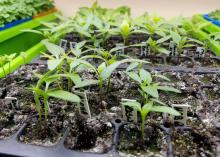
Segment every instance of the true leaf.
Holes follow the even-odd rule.
[[[167,77],[163,75],[157,74],[154,76],[157,77],[167,81],[169,81],[171,80]]]
[[[181,36],[175,32],[173,31],[171,31],[170,34],[171,36],[173,41],[177,44],[179,44],[181,40]]]
[[[157,51],[164,54],[169,54],[170,52],[170,51],[164,48],[160,47],[159,48],[158,46]]]
[[[138,66],[140,64],[136,62],[135,63],[131,63],[127,68],[126,70],[127,72],[132,70]]]
[[[163,43],[171,38],[171,36],[166,36],[162,38],[161,38],[155,42],[158,44]]]
[[[157,87],[159,90],[168,91],[170,92],[181,93],[181,91],[172,87],[164,86],[157,86]]]
[[[141,84],[142,82],[140,77],[134,72],[127,72],[127,75],[134,80]]]
[[[81,101],[79,96],[76,95],[72,93],[66,91],[60,90],[55,90],[57,91],[53,91],[47,92],[47,94],[48,96],[60,99],[67,101],[79,103]]]
[[[57,68],[57,67],[61,62],[63,60],[59,59],[54,59],[52,60],[48,60],[47,62],[48,68],[49,70],[53,70]]]
[[[166,104],[159,100],[158,99],[150,98],[151,101],[152,99],[152,101],[162,105],[166,106]]]
[[[148,83],[149,85],[152,81],[152,78],[150,73],[147,71],[143,69],[140,69],[140,74],[139,72],[141,80],[143,80],[143,81]]]
[[[106,67],[106,63],[104,62],[98,66],[98,72],[100,73],[104,72],[103,71]]]
[[[50,42],[44,40],[44,41],[41,42],[46,46],[50,53],[56,57],[56,58],[60,58],[58,57],[62,54],[64,54],[64,52],[65,52],[63,48],[59,46],[52,43],[48,43]]]
[[[153,97],[158,98],[159,96],[158,91],[156,87],[152,85],[148,85],[150,86],[143,86],[141,87],[145,92]]]
[[[141,104],[138,102],[131,102],[127,101],[129,102],[123,102],[122,104],[126,106],[128,106],[140,112],[141,110]]]
[[[174,109],[170,107],[164,106],[153,106],[150,110],[150,111],[157,112],[168,113],[172,115],[179,116],[180,116],[180,113]]]
[[[100,83],[99,82],[99,80],[85,80],[83,81],[77,83],[79,84],[75,84],[77,85],[73,87],[77,88],[80,88],[92,85]]]
[[[70,77],[71,79],[74,83],[76,85],[80,83],[81,83],[81,79],[79,75],[77,74],[71,74]]]

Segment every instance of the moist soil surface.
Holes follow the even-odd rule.
[[[45,65],[27,65],[22,67],[14,73],[0,80],[0,90],[1,102],[0,106],[2,109],[0,113],[0,139],[5,139],[14,134],[24,122],[28,123],[19,137],[19,141],[25,143],[45,146],[49,146],[57,144],[68,127],[70,130],[65,141],[66,148],[78,151],[98,153],[105,153],[110,150],[112,142],[112,135],[113,131],[111,121],[115,118],[121,118],[121,98],[132,99],[142,102],[140,95],[137,90],[137,85],[130,80],[123,71],[118,71],[113,73],[111,81],[111,92],[107,93],[107,84],[104,84],[102,100],[99,94],[99,90],[98,86],[93,86],[87,89],[88,93],[88,99],[92,115],[92,119],[87,119],[80,116],[76,105],[67,103],[54,99],[49,99],[50,107],[50,115],[47,122],[42,121],[42,128],[39,127],[39,123],[34,105],[33,93],[27,89],[31,84],[36,84],[37,79],[32,72],[43,73],[46,71]],[[174,131],[172,141],[176,147],[174,147],[176,156],[181,156],[181,154],[186,154],[186,156],[212,156],[216,154],[216,148],[219,147],[219,132],[215,127],[214,122],[219,122],[219,102],[220,74],[205,74],[197,75],[189,73],[170,72],[163,74],[172,80],[169,82],[165,82],[159,79],[158,81],[162,84],[174,87],[182,91],[182,94],[176,94],[160,92],[161,100],[170,106],[173,104],[187,104],[192,106],[188,110],[188,119],[187,124],[192,128],[191,131]],[[162,123],[163,119],[163,114],[150,114],[146,126],[146,135],[144,141],[140,137],[139,125],[132,125],[124,126],[120,134],[119,149],[122,156],[154,156],[163,156],[167,147],[165,139],[165,133],[156,127]],[[4,103],[6,97],[16,97],[19,103]],[[92,71],[87,71],[82,74],[86,78],[90,78],[95,79],[96,77]]]

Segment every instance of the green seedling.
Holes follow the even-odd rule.
[[[80,98],[76,95],[64,90],[60,87],[59,88],[59,83],[58,83],[62,76],[63,77],[70,77],[64,74],[63,75],[54,73],[55,71],[56,70],[51,70],[46,73],[47,74],[42,75],[36,74],[38,75],[35,75],[39,77],[39,81],[38,81],[36,86],[31,88],[30,88],[34,93],[34,98],[37,111],[39,115],[39,125],[41,128],[42,120],[42,113],[44,113],[45,118],[45,122],[47,122],[49,109],[49,103],[48,101],[50,97],[51,97],[71,102],[78,103],[80,102]],[[57,88],[50,88],[51,83],[52,85],[56,84]],[[43,101],[44,110],[43,112],[41,101],[41,97]],[[45,83],[45,87],[44,85]]]
[[[77,65],[82,64],[89,68],[95,72],[98,78],[99,87],[100,93],[100,98],[102,101],[103,90],[102,92],[104,81],[108,80],[108,82],[109,82],[111,75],[116,69],[119,65],[126,63],[132,63],[136,62],[141,63],[149,63],[149,62],[141,60],[135,59],[124,59],[120,61],[115,61],[115,60],[111,62],[111,60],[108,62],[105,61],[105,59],[99,56],[95,55],[90,55],[92,56],[87,56],[83,57],[80,59],[74,59],[72,63],[72,67],[79,66]],[[98,58],[104,61],[97,67],[91,64],[88,61],[84,60],[89,58]]]
[[[133,109],[138,111],[139,113],[140,111],[141,117],[141,135],[143,140],[145,136],[145,135],[144,128],[145,130],[145,125],[146,117],[147,117],[149,112],[155,112],[168,113],[175,116],[179,116],[180,114],[179,112],[170,107],[166,106],[165,105],[165,104],[160,102],[159,104],[157,99],[157,101],[148,100],[142,107],[141,103],[133,101],[134,102],[129,101],[127,102],[123,102],[122,104],[129,107],[133,108]]]
[[[147,71],[141,68],[139,69],[138,73],[131,71],[136,67],[134,66],[131,68],[127,69],[127,75],[138,84],[139,88],[138,89],[143,98],[143,105],[142,105],[138,102],[126,102],[121,104],[134,108],[136,110],[141,113],[141,118],[142,122],[141,127],[142,136],[144,139],[144,129],[146,116],[147,116],[149,112],[162,112],[167,113],[178,116],[179,114],[178,112],[171,108],[166,106],[164,103],[159,100],[159,91],[171,92],[180,93],[180,91],[172,87],[166,86],[161,86],[159,82],[154,82],[153,78],[159,78],[166,81],[170,81],[168,78],[162,75],[158,74],[152,75]]]

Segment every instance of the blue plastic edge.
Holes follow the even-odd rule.
[[[5,30],[9,28],[13,27],[22,23],[29,21],[33,19],[34,18],[30,17],[28,18],[19,20],[9,23],[6,24],[2,27],[0,27],[0,31]]]
[[[214,24],[220,27],[220,21],[216,20],[212,18],[207,14],[203,15],[203,16],[206,20],[210,21]]]

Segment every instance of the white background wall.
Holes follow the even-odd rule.
[[[135,17],[136,16],[140,15],[146,11],[150,12],[148,13],[156,12],[160,15],[161,15],[168,18],[173,16],[180,15],[186,16],[189,17],[194,14],[199,13],[206,13],[213,10],[219,8],[220,10],[220,0],[99,0],[99,4],[100,4],[105,7],[109,7],[112,8],[123,5],[126,5],[132,8],[132,13]],[[67,16],[72,16],[77,9],[78,8],[82,6],[91,6],[91,4],[95,1],[93,0],[55,0],[57,7]]]

